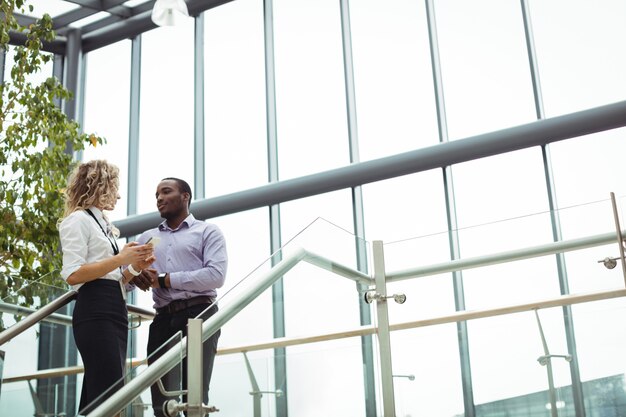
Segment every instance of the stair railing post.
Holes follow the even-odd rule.
[[[384,258],[384,249],[382,241],[373,241],[373,256],[376,293],[381,295],[376,300],[377,322],[377,333],[379,346],[380,366],[382,389],[384,416],[389,417],[395,416],[395,406],[392,365],[390,339],[389,316],[386,295],[386,282]]]
[[[188,319],[187,376],[187,386],[188,392],[187,396],[188,408],[188,417],[204,417],[205,413],[203,409],[203,390],[207,388],[203,386],[203,370],[202,339],[202,319]]]

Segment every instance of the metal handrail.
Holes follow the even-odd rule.
[[[71,290],[49,303],[39,309],[28,308],[7,303],[0,302],[0,312],[3,312],[27,316],[24,319],[0,333],[0,346],[27,330],[41,321],[45,321],[69,326],[72,324],[70,316],[54,313],[59,309],[74,300],[78,294],[76,290]],[[144,319],[149,321],[154,318],[155,312],[132,305],[127,305],[128,312],[131,316],[130,323]]]
[[[47,304],[14,325],[0,333],[0,346],[12,339],[26,330],[57,311],[60,308],[66,305],[76,298],[77,293],[75,290],[71,290],[58,298]]]
[[[6,313],[16,315],[24,316],[28,316],[37,312],[38,310],[34,308],[31,308],[3,302],[0,302],[0,313]],[[72,321],[72,317],[68,315],[54,313],[42,319],[42,321],[68,326],[70,326]]]
[[[496,253],[483,256],[459,259],[405,270],[387,273],[386,275],[388,283],[409,279],[487,266],[508,262],[549,255],[599,246],[616,242],[616,232],[608,233],[590,236],[582,238],[553,242],[547,244]]]
[[[305,261],[340,275],[368,285],[374,285],[373,279],[361,272],[331,261],[319,255],[312,254],[301,247],[280,261],[270,270],[263,275],[254,286],[242,292],[234,302],[225,306],[203,323],[203,342],[207,339],[263,292],[301,261]],[[532,248],[524,248],[514,251],[503,252],[495,255],[473,258],[465,263],[454,261],[423,268],[417,268],[386,275],[398,280],[489,265],[505,262],[507,257],[511,260],[531,258],[603,245],[615,241],[616,233],[608,233],[583,238],[557,242]],[[87,417],[107,417],[118,412],[182,360],[186,355],[186,337],[181,342],[170,349],[122,388],[110,396],[99,406],[90,413]],[[626,296],[626,288],[611,291],[578,295],[565,295],[554,299],[494,309],[477,311],[460,311],[448,316],[414,322],[403,323],[389,326],[391,330],[397,330],[479,318],[511,313],[543,307],[551,307],[603,299]],[[373,333],[376,329],[367,327],[364,332]]]

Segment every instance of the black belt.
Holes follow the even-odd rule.
[[[190,299],[175,300],[171,302],[167,305],[156,309],[157,314],[161,314],[166,313],[173,314],[187,309],[193,306],[204,304],[210,305],[214,302],[214,298],[209,296],[198,296],[200,297],[188,298]]]

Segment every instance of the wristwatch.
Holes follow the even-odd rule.
[[[158,276],[159,287],[162,288],[166,288],[165,277],[166,279],[167,273],[165,272],[161,273],[159,273]]]

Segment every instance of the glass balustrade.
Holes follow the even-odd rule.
[[[184,343],[183,334],[179,332],[174,335],[164,344],[149,356],[143,360],[130,363],[127,367],[127,372],[120,382],[105,392],[82,410],[79,411],[79,415],[88,415],[85,410],[92,411],[94,405],[98,404],[112,395],[122,386],[130,381],[146,369],[149,363],[153,362],[170,349],[177,351],[178,356],[177,363],[168,373],[169,377],[164,376],[160,383],[155,384],[155,388],[160,389],[166,399],[176,399],[180,401],[182,393],[182,368],[183,353],[182,344]],[[137,396],[121,411],[120,416],[129,417],[154,417],[154,405],[152,401],[151,391],[151,387],[149,387]],[[162,409],[163,404],[157,404],[156,407]]]
[[[0,346],[0,350],[4,351],[5,358],[0,397],[0,415],[30,416],[35,415],[66,415],[74,409],[76,385],[81,383],[75,368],[80,363],[73,345],[68,348],[68,340],[72,339],[70,306],[65,306],[52,315]],[[9,328],[25,317],[68,291],[68,287],[56,287],[36,281],[29,281],[13,278],[7,284],[7,293],[1,302],[3,327]],[[66,368],[71,367],[73,372],[66,375],[56,375],[39,378],[46,369]]]
[[[0,415],[31,416],[72,416],[77,414],[83,375],[82,360],[74,344],[71,323],[73,300],[61,307],[55,312],[0,346],[0,351],[4,352],[3,380],[0,393]],[[71,289],[60,281],[61,286],[53,286],[37,281],[25,281],[13,278],[10,283],[6,283],[8,290],[0,303],[4,328],[9,328],[54,300],[67,295]],[[129,319],[134,329],[147,319],[139,320],[136,314],[130,314]],[[131,366],[142,361],[134,361],[129,348],[128,365]],[[130,331],[129,344],[130,348],[134,333]]]
[[[396,415],[464,416],[469,397],[476,416],[490,417],[513,411],[533,416],[574,416],[581,404],[588,415],[606,415],[625,406],[624,369],[620,353],[626,344],[626,332],[622,330],[626,304],[620,258],[613,267],[604,258],[619,256],[611,200],[604,200],[583,205],[481,224],[383,244],[387,288],[374,288],[373,245],[324,219],[316,219],[243,277],[229,276],[217,299],[219,311],[204,327],[216,329],[212,322],[220,320],[221,333],[208,402],[219,409],[219,416],[338,415],[347,416],[384,415],[385,376],[390,372]],[[12,382],[14,376],[35,373],[49,354],[41,343],[45,322],[2,346],[5,355],[0,414],[15,415],[74,415],[82,374],[78,372],[58,378],[74,381],[63,384],[33,378]],[[125,378],[126,386],[148,368],[142,356],[149,326],[141,326],[132,331],[135,361]],[[123,409],[124,416],[153,416],[149,386]],[[379,343],[374,331],[385,326],[378,314],[382,296],[390,319],[390,353]],[[81,360],[72,348],[71,331],[66,334],[65,354]],[[392,370],[382,369],[387,352],[392,356]],[[45,400],[39,410],[30,392]],[[623,212],[623,197],[618,197],[618,214]],[[186,343],[179,334],[174,344]],[[8,312],[4,314],[5,324],[11,324]],[[554,244],[555,230],[562,240]],[[10,303],[20,299],[18,290]]]
[[[553,212],[538,213],[513,219],[497,219],[492,222],[385,244],[385,265],[388,280],[387,294],[405,294],[406,303],[387,302],[392,330],[391,338],[396,416],[421,415],[464,416],[464,388],[470,387],[476,416],[524,415],[535,416],[575,416],[576,395],[588,415],[601,415],[625,402],[623,362],[618,352],[626,346],[626,332],[622,330],[626,300],[623,296],[624,277],[618,258],[617,267],[605,268],[603,258],[619,255],[611,201],[607,199]],[[533,248],[553,245],[552,219],[557,219],[562,240],[579,248],[559,255],[530,256]],[[457,253],[458,265],[466,269],[456,274],[449,262],[452,253]],[[580,373],[581,383],[572,387],[572,377]],[[567,293],[570,300],[556,301]],[[617,199],[621,214],[623,198]],[[602,239],[586,239],[593,236],[607,236]],[[575,392],[582,388],[583,398]],[[450,242],[456,245],[451,253]]]
[[[233,308],[270,274],[273,266],[290,265],[277,283],[266,287],[253,301],[222,327],[219,345],[210,392],[210,402],[220,409],[220,416],[252,415],[257,416],[275,416],[280,408],[296,415],[337,415],[354,416],[363,415],[365,397],[361,337],[348,337],[347,332],[359,328],[361,324],[360,307],[364,293],[357,284],[357,279],[367,279],[366,269],[359,273],[357,248],[361,248],[363,257],[367,256],[368,244],[326,220],[319,218],[295,235],[272,256],[265,260],[248,275],[237,281],[232,276],[226,281],[229,287],[222,290],[218,302],[221,312]],[[273,348],[265,347],[277,340],[288,346]],[[316,343],[309,343],[312,337],[320,337]],[[371,306],[364,305],[368,312]]]

